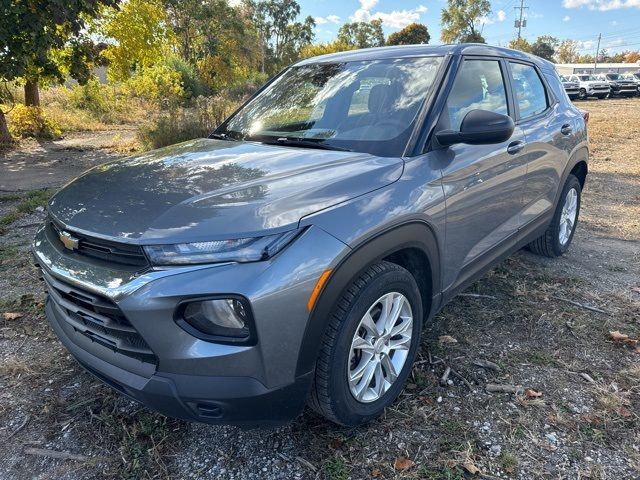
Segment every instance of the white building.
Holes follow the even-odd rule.
[[[640,62],[633,63],[598,63],[595,73],[629,73],[640,72]],[[556,64],[556,69],[560,75],[567,75],[581,73],[594,73],[594,63],[587,64],[585,63],[580,64],[576,63],[577,64]]]

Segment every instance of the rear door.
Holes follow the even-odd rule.
[[[446,200],[446,238],[443,285],[446,289],[460,285],[482,269],[497,256],[514,245],[521,211],[526,165],[522,158],[525,138],[521,129],[517,126],[511,138],[501,143],[486,145],[455,144],[445,149],[439,149],[432,152],[442,172],[443,187]],[[480,109],[513,116],[512,100],[505,63],[502,59],[491,57],[470,57],[462,59],[436,129],[448,129],[459,130],[463,117],[471,110]]]
[[[524,150],[524,157],[526,161],[526,185],[524,191],[522,216],[520,220],[521,226],[525,233],[536,228],[539,223],[545,223],[549,215],[553,213],[555,198],[564,169],[568,161],[568,153],[571,147],[575,122],[568,109],[556,98],[542,73],[532,64],[519,61],[509,60],[508,65],[514,93],[517,124],[524,132],[526,143]]]

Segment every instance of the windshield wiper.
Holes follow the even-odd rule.
[[[228,134],[222,133],[212,133],[209,137],[209,138],[218,139],[229,141],[239,141],[227,135]]]
[[[345,148],[312,140],[286,137],[270,137],[253,136],[245,138],[248,140],[255,140],[265,144],[289,146],[304,148],[312,148],[339,151],[352,151],[352,150]]]

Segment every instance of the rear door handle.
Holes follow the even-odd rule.
[[[571,125],[567,124],[566,124],[562,126],[560,132],[564,135],[568,135],[572,132],[572,128]]]
[[[514,141],[509,144],[507,148],[507,153],[512,155],[515,154],[519,153],[524,147],[525,146],[525,142],[521,141]]]

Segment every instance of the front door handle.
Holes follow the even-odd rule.
[[[507,148],[507,153],[513,155],[518,153],[524,148],[525,144],[525,142],[521,141],[514,141],[509,144]]]
[[[566,124],[562,126],[560,132],[564,135],[568,135],[572,132],[572,128],[571,125],[567,124]]]

